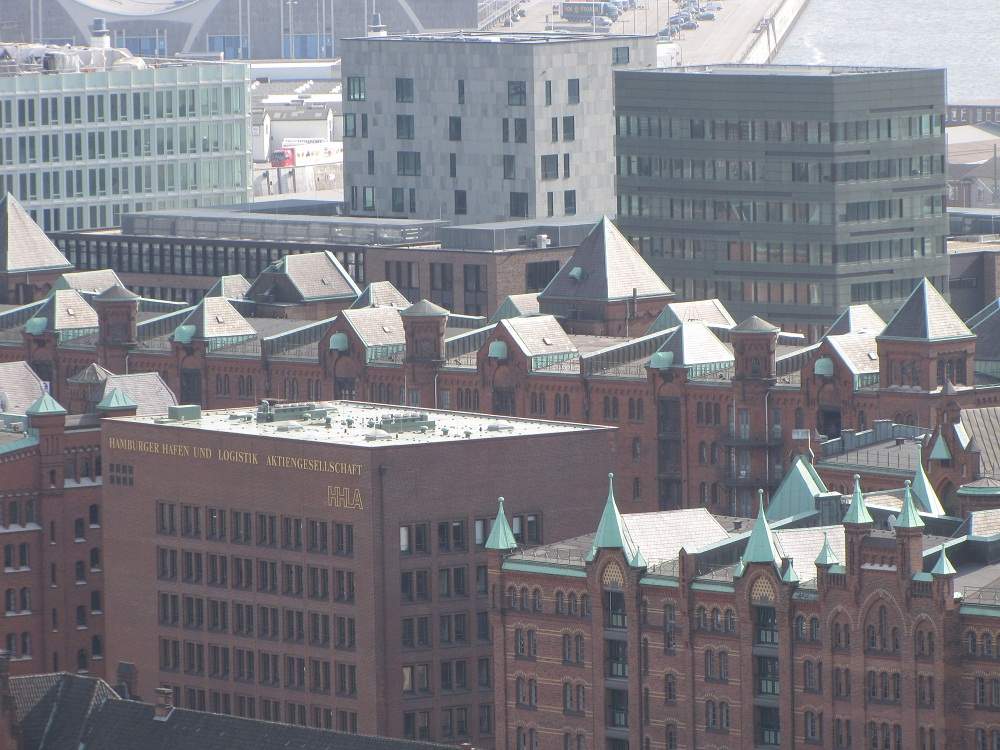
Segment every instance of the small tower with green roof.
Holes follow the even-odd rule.
[[[41,459],[42,487],[49,491],[61,492],[64,484],[65,459],[64,452],[64,438],[67,410],[48,393],[45,393],[26,409],[29,428],[39,441]]]
[[[941,544],[939,557],[931,571],[936,597],[944,609],[955,609],[958,605],[955,599],[954,588],[954,580],[958,572],[949,559],[945,545]]]
[[[905,481],[902,508],[894,524],[898,557],[897,568],[904,581],[909,581],[913,574],[923,571],[923,544],[922,540],[924,523],[916,509],[912,495],[910,480]]]
[[[504,508],[504,498],[499,496],[498,503],[498,511],[490,532],[485,544],[485,549],[504,553],[508,553],[517,549],[517,543],[512,530],[507,519]]]
[[[135,401],[122,390],[118,388],[112,388],[104,394],[104,396],[96,406],[96,411],[105,417],[114,417],[135,416],[138,407]]]
[[[845,536],[846,566],[848,574],[853,575],[858,574],[861,557],[861,549],[865,538],[874,526],[874,522],[866,506],[861,489],[859,474],[854,474],[854,488],[851,501],[847,512],[842,519]]]
[[[758,564],[767,564],[775,566],[776,570],[781,571],[782,559],[778,549],[776,541],[764,511],[763,490],[758,490],[759,508],[758,516],[750,535],[742,559],[745,565]]]
[[[646,567],[647,563],[639,548],[632,539],[625,522],[616,505],[613,486],[614,477],[613,473],[609,473],[609,490],[604,509],[590,550],[586,558],[587,562],[594,561],[600,549],[620,549],[626,560],[631,567],[638,568]]]

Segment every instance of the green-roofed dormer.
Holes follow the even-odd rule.
[[[815,561],[815,565],[819,567],[827,567],[838,564],[839,562],[829,542],[828,534],[824,531],[824,543]]]
[[[925,524],[915,508],[911,490],[911,484],[908,479],[904,484],[904,497],[901,511],[894,525],[895,528],[922,528]]]
[[[632,567],[645,567],[645,560],[629,533],[626,525],[617,507],[613,490],[613,483],[614,475],[609,473],[609,490],[603,513],[589,553],[586,561],[593,561],[599,549],[621,549],[626,559]]]
[[[860,474],[854,474],[854,490],[850,506],[841,523],[858,525],[873,524],[873,520],[867,508],[862,495],[860,484]]]
[[[793,584],[797,584],[801,581],[797,574],[791,561],[790,560],[784,572],[781,577],[781,579],[784,583]]]
[[[97,411],[118,411],[133,410],[137,409],[137,404],[128,395],[118,388],[111,388],[96,406]]]
[[[517,548],[517,543],[512,530],[507,520],[504,509],[504,497],[498,498],[498,511],[497,515],[485,544],[485,548],[489,550],[510,551]]]
[[[759,489],[759,510],[756,522],[752,530],[742,559],[746,564],[759,563],[779,565],[781,557],[777,549],[776,543],[764,510],[763,491]]]
[[[60,414],[64,415],[68,413],[50,394],[45,393],[29,406],[25,413],[29,416],[36,415],[51,415]]]
[[[922,462],[918,461],[918,466],[913,478],[911,489],[915,499],[920,505],[922,510],[927,513],[937,516],[944,516],[945,512],[939,498],[930,481],[922,465]]]
[[[940,554],[936,563],[931,572],[935,576],[949,576],[956,575],[957,571],[949,560],[945,547],[941,544]]]

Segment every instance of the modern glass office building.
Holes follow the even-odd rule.
[[[249,70],[246,64],[133,58],[125,50],[86,48],[53,48],[29,54],[24,45],[0,45],[12,59],[0,63],[0,190],[13,194],[46,231],[117,226],[124,212],[244,203],[251,195],[248,94]]]

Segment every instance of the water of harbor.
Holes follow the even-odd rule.
[[[958,103],[974,100],[1000,100],[1000,0],[810,0],[808,5],[789,34],[775,61],[788,64],[837,64],[874,66],[945,67],[948,71],[948,101]]]

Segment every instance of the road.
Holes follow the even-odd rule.
[[[738,62],[740,56],[759,21],[769,13],[776,0],[720,0],[724,9],[717,12],[715,21],[703,21],[698,29],[682,32],[676,40],[681,49],[681,60],[684,65],[694,65],[729,62]],[[653,34],[665,26],[669,17],[678,7],[678,0],[640,0],[637,8],[623,13],[611,29],[614,34]],[[591,26],[585,23],[567,24],[553,10],[554,0],[538,0],[525,6],[526,16],[510,27],[511,32],[535,32],[545,30],[547,23],[553,22],[568,30],[589,31]]]

